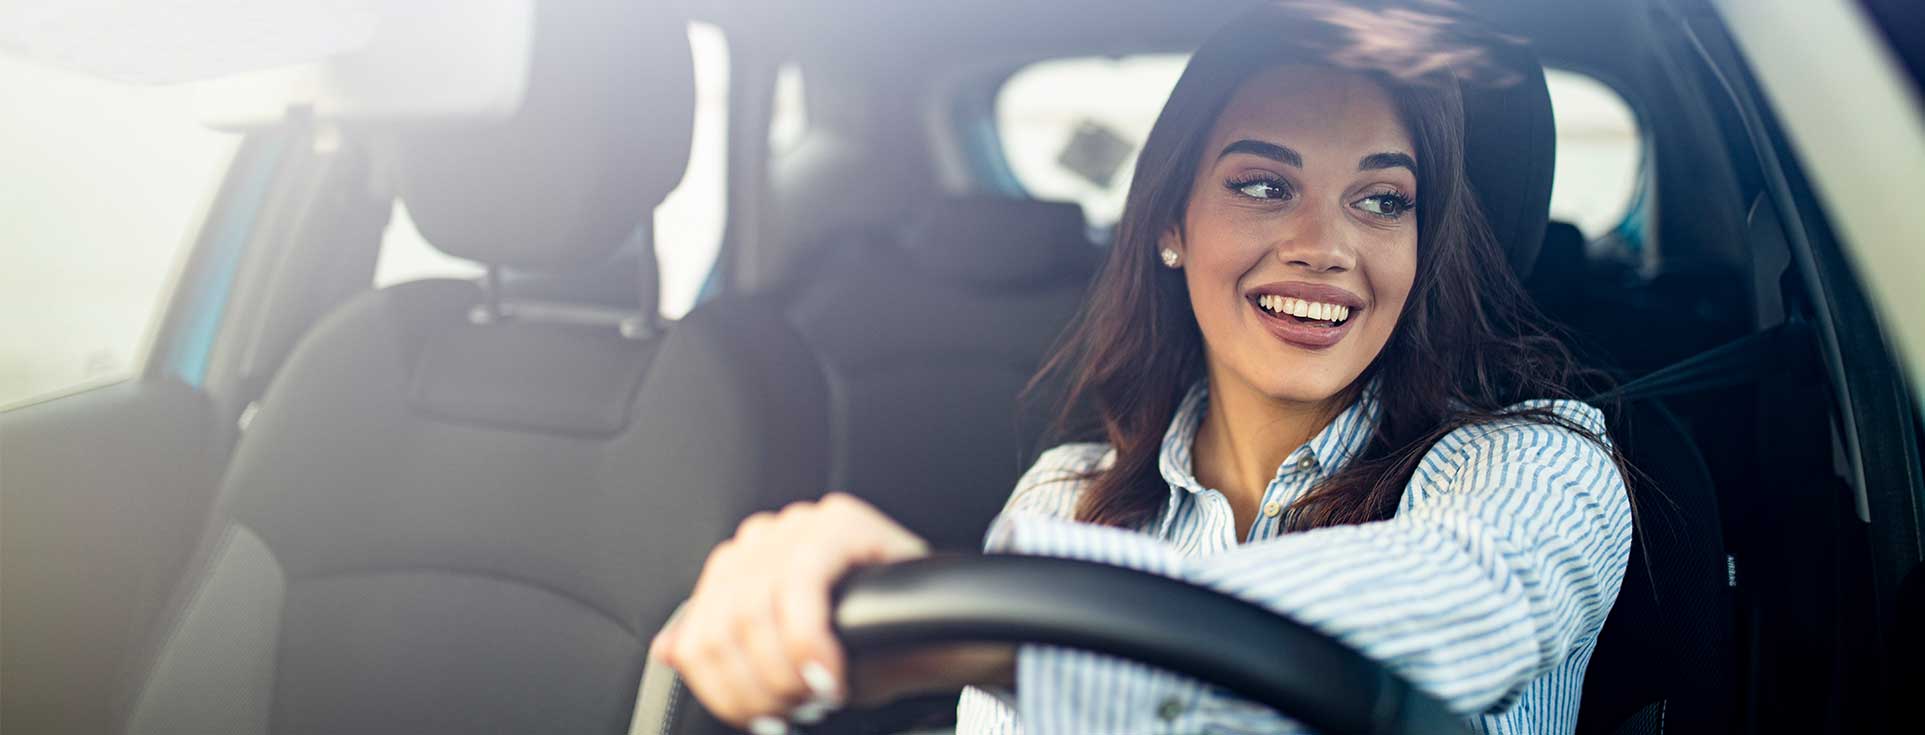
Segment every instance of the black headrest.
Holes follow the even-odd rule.
[[[423,238],[448,254],[497,265],[530,270],[556,270],[604,259],[651,219],[654,208],[681,179],[689,156],[694,106],[693,66],[685,16],[665,9],[673,3],[543,0],[537,3],[526,88],[520,110],[505,120],[426,126],[403,135],[395,155],[399,192]]]
[[[936,276],[979,285],[1007,284],[1039,280],[1064,273],[1091,258],[1092,248],[1081,207],[1073,203],[1050,202],[986,195],[967,195],[941,198],[922,213],[906,232],[901,246],[919,269]]]
[[[1556,136],[1552,107],[1542,68],[1533,53],[1523,47],[1494,48],[1493,61],[1517,76],[1517,83],[1500,86],[1464,85],[1467,174],[1492,229],[1520,281],[1530,275],[1544,237],[1555,165]]]

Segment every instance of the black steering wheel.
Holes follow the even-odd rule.
[[[858,570],[839,586],[833,621],[850,658],[949,643],[1041,643],[1087,650],[1142,662],[1212,683],[1285,714],[1321,734],[1398,735],[1467,732],[1464,723],[1439,702],[1371,660],[1326,635],[1243,600],[1162,577],[1106,565],[1053,558],[993,555],[976,557],[940,557]]]

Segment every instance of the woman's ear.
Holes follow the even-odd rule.
[[[1181,269],[1185,254],[1183,246],[1181,228],[1173,224],[1158,237],[1158,255],[1164,266],[1174,269]]]

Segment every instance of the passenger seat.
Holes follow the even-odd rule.
[[[651,4],[547,0],[535,4],[531,65],[522,109],[505,120],[452,121],[410,129],[356,129],[351,134],[373,136],[424,239],[448,253],[528,276],[503,289],[465,281],[423,280],[369,292],[341,306],[305,336],[267,391],[222,483],[210,540],[180,594],[134,697],[127,730],[136,733],[615,733],[626,726],[648,641],[692,583],[706,550],[752,508],[735,498],[699,492],[701,465],[653,475],[711,437],[639,420],[715,403],[700,387],[671,394],[646,389],[658,377],[716,372],[704,350],[677,349],[675,361],[650,359],[676,340],[648,336],[653,290],[628,318],[609,320],[611,298],[567,275],[599,270],[632,233],[646,233],[654,207],[681,178],[690,146],[695,93],[686,18]]]

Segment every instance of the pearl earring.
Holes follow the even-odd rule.
[[[1165,266],[1173,269],[1178,267],[1180,262],[1180,254],[1172,248],[1163,248],[1160,253],[1161,260]]]

